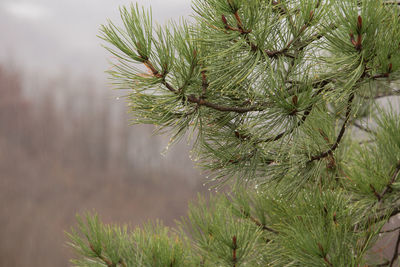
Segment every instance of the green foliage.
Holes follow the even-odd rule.
[[[88,217],[86,223],[79,220],[78,231],[73,230],[70,235],[71,244],[82,256],[75,264],[79,266],[99,265],[114,266],[363,266],[370,264],[367,252],[376,241],[382,226],[391,217],[400,213],[400,123],[398,105],[387,111],[376,101],[382,97],[397,97],[400,77],[400,14],[398,2],[377,0],[356,1],[310,0],[293,1],[249,0],[193,0],[194,20],[153,27],[151,13],[136,6],[121,8],[122,29],[111,22],[101,27],[102,37],[108,44],[107,49],[117,58],[110,73],[117,88],[129,90],[128,99],[134,123],[155,124],[159,132],[171,134],[171,144],[186,135],[193,140],[193,157],[218,188],[226,185],[230,193],[218,194],[207,201],[202,198],[189,206],[188,216],[179,222],[178,230],[171,231],[159,224],[128,232],[127,228],[102,225],[96,217]],[[393,267],[396,254],[386,263]]]
[[[121,227],[113,225],[105,225],[100,222],[97,216],[88,214],[85,220],[78,216],[78,231],[73,229],[68,235],[71,241],[70,245],[83,256],[82,259],[71,261],[77,266],[170,266],[187,266],[187,250],[183,241],[182,241],[166,227],[159,223],[146,225],[141,229],[130,232],[127,226]]]

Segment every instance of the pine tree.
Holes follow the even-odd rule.
[[[111,22],[101,27],[102,37],[110,45],[106,48],[117,58],[110,73],[116,87],[129,90],[127,97],[134,122],[155,125],[159,133],[169,133],[172,144],[186,135],[193,146],[192,157],[209,177],[211,189],[225,188],[224,193],[215,193],[210,199],[200,198],[189,206],[188,216],[180,220],[176,229],[169,229],[158,222],[133,230],[115,225],[103,225],[96,215],[87,214],[69,234],[70,244],[81,256],[72,262],[77,266],[232,266],[394,266],[398,253],[387,259],[376,259],[368,256],[368,251],[376,242],[384,224],[392,217],[400,213],[400,119],[395,99],[399,92],[395,85],[400,79],[400,3],[395,1],[369,0],[279,0],[193,0],[194,20],[159,26],[153,26],[151,12],[135,5],[121,8],[122,28]],[[384,107],[378,101],[385,97],[389,104]]]

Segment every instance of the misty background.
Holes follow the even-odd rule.
[[[95,210],[106,223],[128,223],[133,226],[159,218],[172,227],[174,220],[185,214],[188,201],[195,198],[197,192],[204,191],[204,180],[189,159],[189,146],[182,142],[161,155],[168,142],[168,137],[152,136],[154,128],[150,126],[130,126],[126,104],[123,96],[128,92],[113,90],[104,72],[111,67],[108,62],[111,57],[101,45],[102,41],[97,37],[100,25],[106,23],[108,19],[119,23],[119,6],[131,4],[124,0],[101,1],[97,0],[0,0],[0,220],[0,266],[69,266],[68,260],[72,257],[64,232],[75,224],[75,214]],[[141,0],[136,2],[146,7],[152,6],[154,21],[161,24],[190,15],[190,1]]]

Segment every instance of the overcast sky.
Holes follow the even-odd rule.
[[[100,45],[101,41],[97,37],[99,26],[109,18],[118,22],[119,16],[118,8],[122,5],[128,5],[133,1],[123,0],[0,0],[0,31],[2,35],[0,45],[0,61],[5,62],[14,62],[27,69],[32,69],[49,72],[55,72],[70,69],[74,71],[89,72],[95,75],[102,73],[107,66],[107,54]],[[190,0],[139,0],[138,3],[147,7],[151,6],[153,10],[153,19],[162,24],[170,19],[176,19],[182,16],[188,17],[191,12],[190,5]]]

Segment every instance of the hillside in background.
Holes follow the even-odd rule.
[[[151,219],[160,218],[168,225],[185,213],[187,202],[203,189],[201,178],[189,160],[187,148],[184,144],[178,145],[164,157],[159,154],[168,142],[165,138],[152,136],[152,127],[138,126],[127,127],[129,122],[123,99],[117,100],[109,94],[109,88],[100,89],[88,77],[71,79],[66,76],[40,80],[38,76],[27,78],[17,70],[1,66],[0,71],[0,235],[0,266],[68,266],[69,250],[64,233],[75,221],[75,214],[96,210],[106,222],[130,223],[134,226]]]

